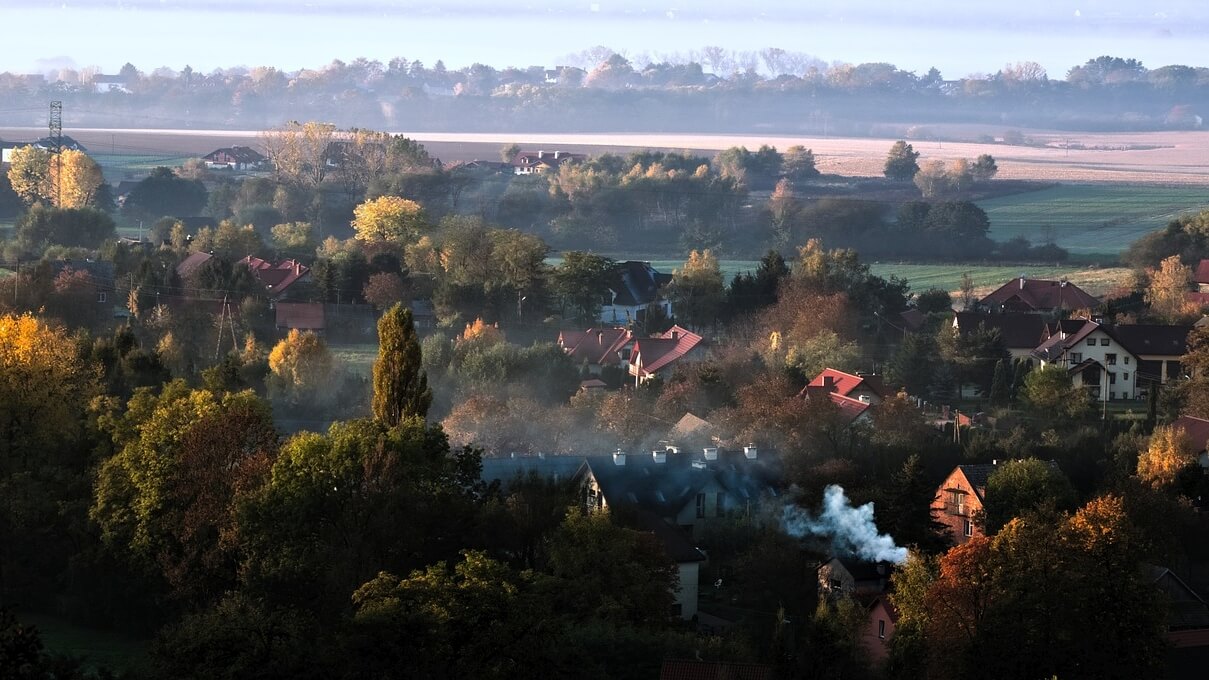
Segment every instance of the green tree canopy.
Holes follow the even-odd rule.
[[[425,418],[432,401],[432,392],[427,383],[427,376],[422,366],[422,355],[420,345],[415,329],[411,310],[397,303],[383,315],[378,324],[379,353],[373,368],[373,395],[372,406],[374,418],[386,426],[391,427],[408,418],[414,417]]]

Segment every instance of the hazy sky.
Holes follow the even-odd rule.
[[[1062,77],[1070,67],[1102,54],[1137,58],[1150,68],[1173,63],[1209,66],[1204,47],[1209,44],[1209,3],[1202,0],[830,0],[779,0],[744,2],[729,0],[523,0],[515,3],[481,0],[0,0],[0,26],[4,26],[0,70],[34,73],[62,65],[78,67],[94,65],[112,73],[128,60],[146,72],[160,66],[208,71],[218,67],[272,65],[289,71],[362,56],[386,61],[397,55],[431,64],[441,58],[452,68],[480,62],[498,66],[556,65],[562,56],[601,44],[630,55],[684,52],[713,44],[740,51],[776,47],[813,54],[826,62],[886,61],[920,73],[935,65],[947,78],[997,70],[1009,61],[1038,60],[1055,77]]]

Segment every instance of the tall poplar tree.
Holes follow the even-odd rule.
[[[378,321],[379,353],[373,369],[373,414],[375,419],[389,427],[397,425],[400,421],[413,416],[426,417],[432,398],[432,390],[428,387],[426,373],[422,367],[421,348],[416,334],[411,310],[397,303]]]

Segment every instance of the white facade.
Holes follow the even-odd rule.
[[[1138,395],[1136,385],[1137,357],[1133,355],[1101,328],[1097,328],[1052,361],[1041,360],[1041,366],[1052,364],[1070,369],[1087,360],[1094,360],[1103,367],[1103,372],[1094,365],[1072,376],[1075,386],[1088,388],[1096,400],[1107,400],[1136,399]],[[1096,386],[1094,376],[1098,376],[1100,384]]]
[[[625,305],[610,304],[601,306],[600,322],[613,325],[624,325],[628,323],[637,321],[639,312],[645,313],[649,305]],[[654,303],[662,309],[666,317],[670,319],[672,315],[671,302],[664,300],[659,300]]]
[[[699,578],[700,562],[680,562],[678,565],[679,583],[675,593],[675,603],[678,607],[681,619],[689,620],[696,616],[698,610]]]

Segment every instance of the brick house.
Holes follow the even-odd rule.
[[[939,486],[931,505],[933,518],[945,526],[956,544],[963,544],[975,536],[985,536],[974,517],[983,510],[988,477],[996,468],[996,464],[968,464],[957,466]]]

